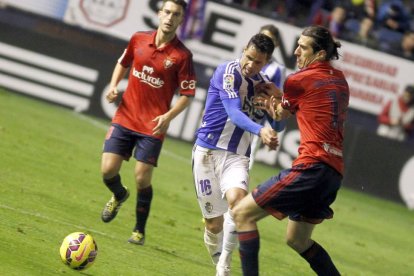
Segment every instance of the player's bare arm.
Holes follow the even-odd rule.
[[[110,84],[110,87],[106,95],[106,98],[109,103],[112,103],[118,98],[119,94],[117,87],[118,83],[123,79],[126,74],[127,70],[127,68],[125,68],[121,65],[118,62],[115,66],[112,76]]]
[[[160,115],[153,119],[153,121],[158,123],[157,124],[153,130],[153,134],[156,135],[165,134],[168,129],[171,120],[172,120],[180,113],[190,104],[191,100],[191,98],[187,96],[183,95],[177,100],[177,101],[174,105],[167,113]]]

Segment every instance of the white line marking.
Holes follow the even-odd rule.
[[[114,239],[115,239],[115,237],[103,232],[84,226],[74,224],[62,221],[48,217],[39,213],[30,212],[25,210],[17,209],[13,207],[1,204],[0,203],[0,208],[5,209],[19,213],[23,215],[26,215],[39,218],[42,219],[56,223],[73,227],[79,229],[83,229],[93,233],[97,234]]]

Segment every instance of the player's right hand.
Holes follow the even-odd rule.
[[[260,136],[263,143],[264,144],[268,146],[271,150],[276,150],[276,149],[279,144],[276,131],[272,128],[270,127],[263,127],[260,131]]]
[[[106,95],[106,98],[109,103],[113,103],[117,99],[119,94],[116,88],[117,87],[113,88],[109,89],[109,90]]]

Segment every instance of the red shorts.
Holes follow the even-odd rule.
[[[341,185],[342,175],[330,166],[324,163],[314,163],[310,164],[301,164],[282,171],[276,176],[272,177],[257,187],[252,192],[253,198],[259,206],[267,211],[276,218],[282,219],[289,215],[290,220],[303,221],[316,224],[333,217],[333,210],[329,207],[336,199],[337,192]]]
[[[128,161],[131,156],[135,148],[134,155],[135,159],[142,162],[156,166],[161,150],[163,141],[149,136],[132,131],[121,126],[117,124],[113,124],[110,129],[109,129],[105,139],[103,152],[108,152],[118,154],[122,156]]]

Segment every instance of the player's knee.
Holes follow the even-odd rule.
[[[308,243],[305,241],[297,238],[293,236],[289,236],[289,234],[286,238],[286,244],[291,248],[297,252],[300,253],[306,250]]]
[[[205,219],[205,228],[210,232],[216,234],[220,233],[223,229],[223,220],[218,218],[214,218],[212,219]]]
[[[101,168],[101,173],[104,179],[108,179],[112,178],[118,174],[118,169],[112,166],[106,165],[102,165]]]
[[[135,174],[135,181],[139,189],[143,189],[149,187],[151,185],[151,181],[150,177],[144,174]]]
[[[243,209],[238,205],[237,205],[232,209],[233,219],[237,228],[238,228],[245,223],[247,223],[251,222],[251,219]]]

